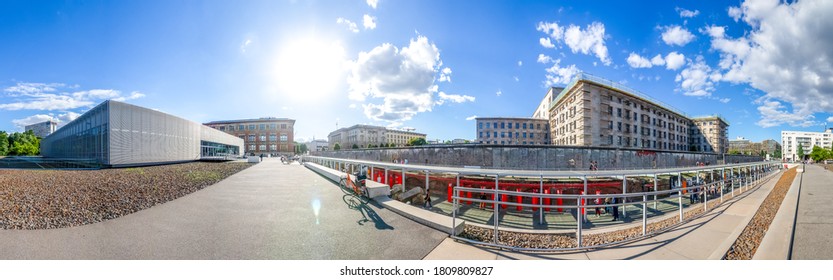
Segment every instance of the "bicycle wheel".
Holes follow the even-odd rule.
[[[370,198],[367,192],[367,191],[366,187],[361,187],[361,195],[359,195],[359,198],[363,205],[369,202],[370,200]]]
[[[352,195],[352,191],[348,185],[347,184],[347,179],[345,178],[341,178],[339,183],[339,187],[344,193],[348,195]]]

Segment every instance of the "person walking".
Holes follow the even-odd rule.
[[[612,200],[612,209],[613,218],[612,221],[616,221],[619,220],[619,213],[618,208],[619,208],[617,204],[619,199],[616,197],[615,196]]]
[[[428,209],[430,209],[432,208],[432,204],[430,195],[430,191],[431,192],[430,187],[426,189],[424,207]]]

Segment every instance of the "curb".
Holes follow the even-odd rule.
[[[793,238],[793,230],[795,223],[797,208],[802,177],[804,173],[797,173],[791,185],[774,218],[753,257],[752,260],[788,260],[790,252],[791,242]]]

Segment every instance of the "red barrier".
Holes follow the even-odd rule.
[[[544,205],[548,206],[551,205],[551,199],[549,198],[544,198]],[[548,189],[544,189],[544,194],[550,194],[550,190],[547,188]],[[550,211],[550,209],[549,207],[545,207],[544,210],[548,212]]]
[[[452,202],[453,188],[451,183],[448,184],[447,193],[447,200],[448,202]]]
[[[516,202],[518,203],[522,203],[522,196],[518,195],[516,195]],[[523,209],[523,207],[521,206],[516,206],[516,210],[518,211],[522,211]],[[515,190],[516,192],[520,192],[520,188],[516,188]]]
[[[581,208],[581,214],[583,218],[586,214],[586,208]],[[580,202],[581,206],[585,206],[586,199],[580,199]],[[581,191],[580,194],[583,195],[584,195],[584,191]]]
[[[539,202],[539,197],[532,197],[532,204],[537,205]],[[538,207],[532,207],[533,212],[538,210]],[[536,191],[533,192],[536,193],[537,193],[537,189]]]
[[[471,205],[472,204],[471,197],[472,199],[472,194],[471,192],[467,192],[467,197],[469,200],[468,199],[467,204]]]
[[[508,200],[508,195],[506,194],[501,194],[501,201],[503,202],[507,202]],[[509,206],[508,205],[504,203],[505,204],[501,204],[501,209],[505,209]]]
[[[563,200],[560,197],[556,199],[557,203],[558,206],[564,205],[563,204]],[[560,195],[561,193],[562,195],[562,190],[558,189],[560,190],[556,190],[556,193]],[[563,208],[560,208],[559,206],[558,210],[558,212],[563,212]]]

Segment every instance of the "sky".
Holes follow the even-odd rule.
[[[781,2],[776,0],[718,1],[399,1],[388,0],[286,1],[0,1],[0,131],[22,131],[24,125],[52,119],[64,124],[109,98],[157,110],[197,122],[266,117],[295,118],[295,140],[325,139],[332,130],[357,124],[410,128],[428,135],[429,140],[475,139],[475,117],[530,117],[550,86],[566,85],[577,73],[584,72],[623,84],[693,116],[720,115],[730,123],[729,138],[744,137],[751,140],[780,139],[781,130],[820,131],[833,122],[833,1],[811,0]]]

